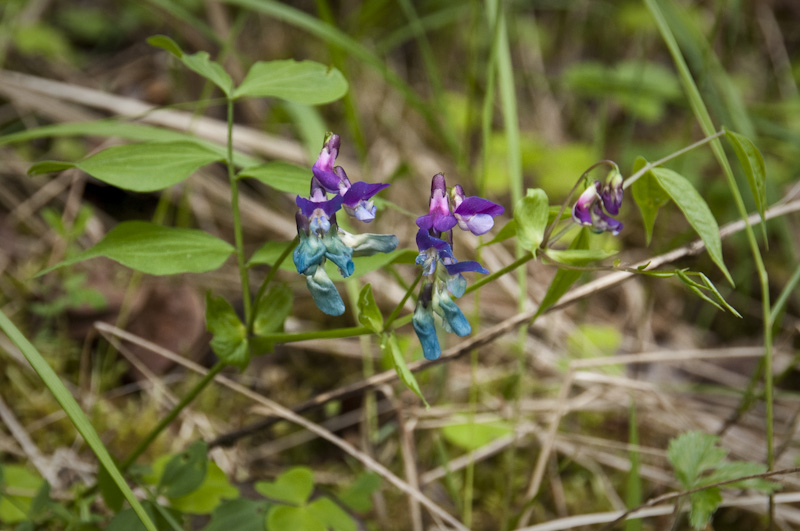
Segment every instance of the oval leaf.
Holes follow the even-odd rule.
[[[167,188],[184,180],[200,167],[223,159],[220,155],[195,143],[187,141],[135,144],[110,147],[74,165],[96,178],[119,188],[140,192],[156,191]]]
[[[645,228],[646,236],[646,244],[649,245],[652,237],[653,228],[658,211],[662,206],[668,202],[669,197],[664,191],[650,172],[647,172],[634,182],[631,187],[634,200],[640,210]],[[632,173],[636,173],[648,163],[643,157],[638,157],[635,162]]]
[[[569,269],[559,269],[554,276],[539,306],[536,316],[541,315],[558,301],[580,277],[583,272],[579,270]],[[589,240],[587,230],[584,226],[571,243],[567,251],[576,252],[588,249]]]
[[[185,54],[180,57],[185,66],[213,83],[221,89],[225,95],[230,97],[233,91],[233,82],[231,78],[221,65],[211,60],[207,52],[198,52],[194,54]]]
[[[246,328],[229,302],[222,297],[214,296],[209,292],[206,296],[206,328],[213,336],[210,345],[215,354],[224,362],[244,369],[249,362],[250,354]]]
[[[348,89],[348,84],[343,75],[336,68],[330,67],[311,61],[280,60],[267,62],[255,62],[242,83],[234,92],[235,99],[242,96],[271,97],[277,97],[294,102],[306,104],[321,104],[334,101],[344,96]]]
[[[296,505],[304,505],[314,489],[313,473],[310,468],[298,466],[294,467],[280,475],[274,482],[261,481],[255,484],[256,491],[271,499],[280,501]]]
[[[184,53],[178,44],[172,39],[164,35],[155,35],[148,38],[146,42],[151,45],[162,49],[169,52],[180,59],[184,54]]]
[[[59,172],[76,167],[75,163],[58,161],[43,161],[36,163],[29,168],[27,172],[30,176]]]
[[[252,167],[246,168],[239,172],[238,178],[253,178],[258,180],[270,187],[283,192],[304,196],[308,195],[309,191],[309,184],[311,177],[311,173],[309,169],[294,165],[289,163],[279,161],[276,161]]]
[[[270,289],[260,300],[253,323],[253,332],[257,335],[264,335],[282,331],[284,323],[291,310],[293,301],[293,296],[291,290],[284,284],[278,284]]]
[[[706,202],[693,186],[687,179],[676,172],[665,168],[654,168],[651,172],[661,187],[670,197],[684,214],[687,220],[702,239],[711,258],[733,286],[734,282],[723,261],[721,241],[718,225]]]
[[[522,248],[529,251],[535,251],[539,246],[542,240],[547,223],[549,211],[548,199],[546,193],[541,189],[528,189],[526,195],[517,204],[514,209],[514,218],[517,223],[517,236]]]
[[[398,376],[401,381],[422,400],[426,407],[430,407],[427,402],[423,394],[415,377],[408,367],[401,351],[394,332],[382,336],[380,345],[384,355],[390,358]]]
[[[203,231],[198,230],[166,227],[142,221],[130,221],[118,224],[95,246],[72,258],[45,270],[40,275],[58,268],[101,256],[109,258],[135,270],[152,275],[167,275],[183,273],[200,273],[214,270],[220,267],[234,251],[231,245]]]
[[[366,284],[362,289],[358,298],[358,311],[359,309],[358,319],[361,324],[376,333],[380,333],[383,329],[383,317],[374,298],[370,284]]]

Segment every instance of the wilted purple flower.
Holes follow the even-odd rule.
[[[494,217],[500,215],[504,212],[504,208],[500,205],[489,200],[475,196],[465,196],[463,189],[460,185],[455,185],[451,192],[451,197],[455,208],[453,212],[454,216],[457,220],[459,227],[463,230],[468,230],[475,235],[482,235],[489,231],[494,225]]]
[[[591,227],[594,232],[599,233],[607,231],[617,236],[623,227],[622,223],[606,213],[613,209],[618,212],[621,199],[621,185],[618,196],[614,188],[608,191],[608,202],[598,193],[602,188],[600,181],[595,181],[586,188],[574,205],[572,214],[574,221],[581,225]]]
[[[470,324],[450,296],[459,297],[465,293],[466,281],[460,273],[471,271],[486,274],[490,273],[476,261],[457,261],[452,250],[452,230],[456,225],[475,234],[483,234],[493,226],[493,217],[503,213],[503,207],[492,202],[478,197],[466,197],[460,185],[454,188],[452,195],[448,197],[444,175],[438,174],[433,177],[428,214],[417,218],[418,231],[416,237],[419,254],[415,262],[423,268],[423,285],[412,320],[412,324],[423,348],[426,359],[435,360],[440,356],[441,350],[436,333],[435,324],[438,320],[446,331],[462,336],[468,335],[471,331]],[[450,210],[450,197],[452,197],[455,213]]]

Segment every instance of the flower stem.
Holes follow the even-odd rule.
[[[623,185],[623,189],[625,189],[632,185],[635,181],[654,168],[659,166],[692,150],[716,139],[725,134],[725,130],[720,130],[713,134],[660,159],[654,162],[647,164],[634,174],[624,181]]]
[[[386,320],[384,326],[384,331],[388,331],[391,324],[396,320],[404,305],[422,278],[423,274],[420,272],[417,276],[415,280],[412,284],[406,291],[405,295]]]
[[[341,328],[335,329],[293,333],[277,333],[267,334],[258,336],[271,343],[286,343],[302,341],[313,339],[345,338],[371,334],[371,330],[364,326],[357,327]]]
[[[214,378],[226,365],[223,361],[218,361],[194,387],[185,395],[181,399],[165,417],[163,417],[156,427],[143,439],[139,443],[120,465],[120,470],[124,472],[132,465],[141,454],[145,452],[150,445],[161,433],[196,397]]]
[[[228,172],[231,190],[231,203],[234,226],[234,231],[235,247],[240,275],[245,322],[250,323],[252,312],[249,279],[244,253],[242,225],[238,198],[239,194],[233,158],[233,100],[228,97],[227,108],[227,160]]]
[[[486,284],[516,269],[534,258],[534,256],[531,252],[527,252],[510,264],[503,268],[479,280],[470,286],[466,288],[465,293],[466,294],[476,290]]]

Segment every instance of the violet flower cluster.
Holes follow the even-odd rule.
[[[573,208],[572,216],[575,222],[584,226],[589,226],[595,233],[610,232],[615,236],[622,230],[623,224],[612,216],[618,215],[623,197],[623,178],[618,169],[614,168],[604,183],[596,180],[589,185],[580,196]]]
[[[428,214],[417,218],[416,223],[419,228],[416,238],[419,254],[415,262],[423,268],[423,283],[412,321],[413,326],[422,346],[425,358],[432,361],[440,357],[441,351],[435,325],[438,320],[445,331],[454,333],[461,337],[468,335],[472,328],[463,313],[450,297],[461,297],[466,289],[466,281],[461,273],[470,271],[490,273],[476,261],[458,261],[453,254],[453,230],[455,226],[478,235],[488,232],[494,224],[493,218],[505,212],[503,207],[489,200],[473,196],[466,196],[461,186],[455,185],[448,196],[444,175],[440,174],[433,176]]]
[[[340,145],[340,136],[328,132],[318,158],[313,167],[309,198],[297,196],[296,203],[299,208],[296,217],[299,242],[293,253],[293,260],[298,272],[306,276],[307,285],[318,308],[325,313],[334,316],[343,314],[345,309],[342,299],[324,267],[326,260],[331,260],[338,268],[343,277],[347,277],[353,274],[355,267],[352,258],[356,256],[368,256],[381,252],[386,253],[394,250],[398,243],[397,236],[386,234],[351,234],[338,227],[335,214],[343,207],[347,214],[369,224],[374,218],[376,209],[371,198],[390,184],[358,182],[352,184],[341,166],[334,167]]]

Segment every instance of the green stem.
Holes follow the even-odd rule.
[[[406,291],[405,295],[386,320],[383,328],[384,332],[389,330],[389,326],[396,320],[404,305],[422,278],[423,274],[420,272],[413,283]]]
[[[317,339],[345,338],[371,334],[371,330],[364,326],[354,327],[315,331],[292,333],[277,333],[267,334],[258,336],[271,343],[286,343]]]
[[[271,268],[261,285],[253,301],[254,312],[253,310],[251,317],[247,322],[247,326],[248,334],[252,334],[255,318],[260,301],[264,294],[269,284],[274,278],[278,271],[281,265],[292,252],[299,243],[299,239],[297,236],[286,249],[281,254]]]
[[[516,269],[534,258],[533,253],[527,252],[510,264],[499,270],[479,280],[470,286],[466,288],[464,294],[467,294],[478,289],[484,285]]]
[[[654,168],[662,165],[667,162],[680,156],[696,148],[706,144],[716,139],[725,134],[725,130],[720,130],[715,133],[658,160],[654,162],[645,164],[641,169],[624,181],[623,185],[623,189],[626,189],[645,174]]]
[[[231,189],[231,203],[234,226],[234,235],[236,252],[241,281],[241,285],[245,319],[245,322],[250,323],[252,312],[249,280],[247,267],[244,254],[242,225],[238,199],[239,195],[238,184],[235,173],[235,168],[233,158],[233,100],[229,98],[227,104],[227,160],[228,172]]]
[[[120,465],[120,470],[124,472],[141,456],[158,436],[197,396],[214,378],[226,365],[223,361],[218,361],[194,387],[185,395],[181,399],[173,408],[145,438],[141,440],[134,450],[130,453]]]

